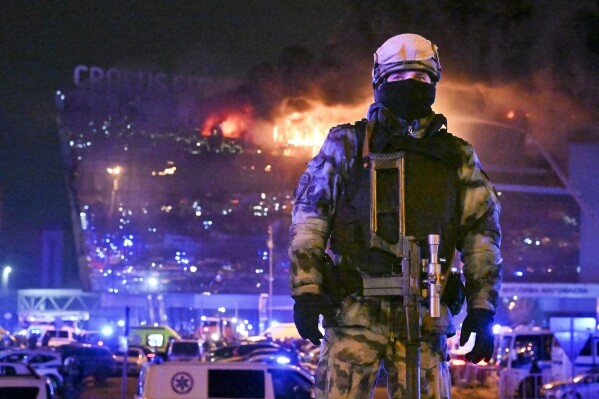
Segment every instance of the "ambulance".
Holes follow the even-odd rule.
[[[161,325],[159,326],[134,326],[130,328],[128,342],[129,345],[138,346],[142,346],[155,352],[159,355],[165,358],[170,341],[181,341],[181,336],[174,330],[166,325]]]
[[[170,361],[162,363],[145,363],[140,374],[134,398],[139,399],[206,399],[215,398],[226,399],[241,398],[264,399],[309,399],[314,398],[314,382],[312,376],[301,368],[287,365],[277,365],[261,363],[243,362],[222,363],[218,362],[201,362]]]

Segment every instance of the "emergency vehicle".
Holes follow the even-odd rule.
[[[185,399],[236,398],[277,399],[310,399],[314,397],[314,385],[312,377],[306,372],[295,366],[272,365],[261,363],[239,362],[224,363],[218,362],[196,362],[170,361],[159,364],[155,363],[145,363],[140,374],[134,399]]]
[[[168,326],[164,325],[158,326],[134,326],[130,328],[128,338],[128,345],[143,346],[155,352],[162,357],[166,357],[166,354],[169,342],[173,340],[180,341],[181,337],[177,332]]]
[[[542,386],[550,382],[570,379],[599,366],[599,335],[583,331],[576,331],[568,333],[574,338],[569,340],[558,339],[563,332],[554,332],[546,329],[534,328],[518,328],[511,331],[500,334],[496,359],[498,370],[499,399],[513,399],[518,398],[537,399],[544,398],[541,392]],[[563,346],[579,340],[584,344],[579,351]],[[570,360],[568,352],[573,353],[574,363]]]

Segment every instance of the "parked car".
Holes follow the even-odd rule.
[[[59,389],[63,383],[63,377],[59,370],[62,365],[62,362],[60,354],[54,351],[46,350],[34,350],[22,348],[18,348],[0,352],[0,362],[21,363],[29,364],[39,375],[47,377],[52,384],[55,391]]]
[[[193,362],[171,361],[160,364],[152,363],[144,365],[140,374],[135,395],[135,399],[172,399],[184,397],[197,399],[218,398],[304,399],[311,399],[314,395],[314,385],[312,377],[299,368],[292,366],[270,365],[258,363],[236,362],[227,363],[221,362]]]
[[[599,372],[591,372],[579,375],[572,379],[568,380],[564,380],[554,381],[543,385],[541,389],[541,394],[544,398],[551,399],[594,399],[599,398]]]
[[[66,344],[55,348],[61,355],[62,362],[64,365],[73,363],[73,361],[81,367],[82,371],[85,376],[93,376],[96,381],[100,382],[104,382],[108,376],[113,375],[115,371],[115,366],[111,351],[107,348],[102,346],[97,346],[89,344]]]
[[[300,365],[300,357],[297,352],[280,347],[274,347],[270,348],[261,348],[250,351],[246,355],[227,358],[221,361],[239,361],[260,362],[260,361],[271,364],[275,363],[282,364]]]
[[[314,375],[317,367],[318,362],[320,358],[320,347],[311,345],[311,346],[303,349],[303,351],[299,353],[300,357],[300,363],[302,368],[309,370],[312,375]]]
[[[157,355],[146,348],[138,346],[131,346],[128,348],[127,367],[127,373],[129,374],[138,375],[141,370],[143,364],[150,361]],[[118,376],[122,373],[124,362],[124,352],[118,349],[113,355],[115,366],[115,372]]]
[[[197,340],[179,340],[177,341],[171,341],[168,346],[166,358],[170,361],[176,360],[189,361],[195,360],[200,362],[202,354],[202,347],[201,343]]]
[[[54,390],[51,384],[47,378],[39,375],[35,371],[31,366],[23,363],[14,363],[0,362],[0,398],[7,399],[54,399]]]
[[[206,356],[207,361],[219,361],[227,358],[239,356],[245,356],[250,352],[257,349],[270,348],[279,348],[279,345],[275,344],[271,342],[266,342],[262,343],[256,343],[246,344],[235,346],[228,346],[217,349],[208,353]]]

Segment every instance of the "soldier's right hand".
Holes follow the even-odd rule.
[[[294,297],[295,302],[294,307],[294,322],[301,337],[310,341],[315,345],[320,345],[320,341],[323,337],[323,336],[318,327],[319,323],[319,315],[325,312],[326,306],[324,299],[320,295],[312,294],[305,294],[300,296]]]

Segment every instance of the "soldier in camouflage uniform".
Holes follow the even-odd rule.
[[[413,34],[402,34],[389,39],[374,53],[373,84],[375,101],[369,108],[366,119],[331,129],[318,155],[310,161],[296,188],[289,245],[291,294],[295,301],[294,320],[301,336],[317,345],[323,340],[316,376],[317,398],[370,398],[381,366],[386,370],[389,396],[393,398],[406,397],[406,324],[400,297],[364,296],[361,285],[363,276],[386,276],[397,268],[398,260],[391,254],[370,248],[369,188],[368,154],[404,151],[406,155],[405,182],[406,233],[422,242],[430,232],[440,235],[439,255],[444,273],[450,268],[455,250],[459,251],[463,262],[467,315],[462,326],[461,345],[465,344],[471,333],[476,333],[475,345],[466,358],[476,363],[483,359],[490,360],[493,350],[492,328],[501,280],[499,205],[496,193],[485,174],[471,145],[447,132],[445,116],[432,112],[436,85],[442,75],[436,47],[424,37]],[[421,373],[421,398],[450,398],[451,384],[447,360],[447,337],[456,333],[451,314],[461,309],[448,309],[451,299],[442,298],[441,317],[433,319],[426,314],[422,320]],[[323,315],[324,337],[318,328],[320,315]],[[326,261],[328,254],[332,259],[331,264]]]

